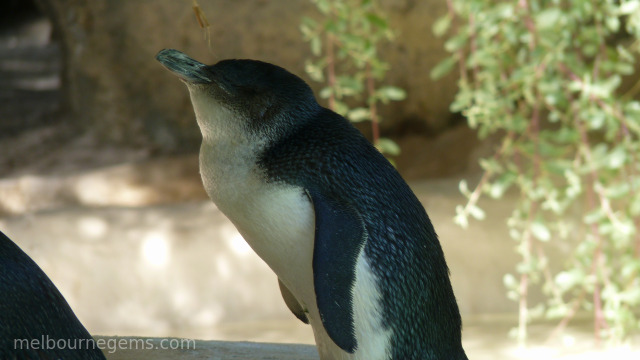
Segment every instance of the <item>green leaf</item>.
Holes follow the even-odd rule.
[[[400,101],[406,99],[406,92],[402,89],[398,87],[390,86],[385,86],[378,89],[377,93],[380,99],[386,99],[394,101]]]
[[[468,187],[467,181],[464,179],[462,179],[459,183],[459,190],[461,194],[468,198],[470,197],[471,193]]]
[[[448,73],[449,73],[454,66],[458,62],[454,56],[451,56],[444,59],[440,62],[431,70],[430,75],[431,79],[436,80],[441,78]]]
[[[630,288],[624,291],[618,292],[620,293],[614,295],[622,301],[630,305],[636,307],[634,306],[640,305],[640,287],[630,287]]]
[[[317,26],[316,22],[312,19],[308,17],[303,17],[301,22],[300,29],[305,39],[308,40],[313,36],[317,28]]]
[[[540,11],[535,17],[536,26],[538,30],[542,30],[554,28],[558,27],[560,25],[559,23],[563,17],[562,9],[553,7]]]
[[[442,36],[449,29],[451,24],[452,18],[450,14],[446,14],[446,15],[439,18],[435,21],[433,25],[432,30],[437,37]]]
[[[305,63],[305,71],[313,81],[322,82],[324,81],[324,77],[323,70],[321,64],[322,63],[314,63],[308,60]]]
[[[613,199],[620,198],[621,198],[628,195],[630,190],[630,184],[627,182],[621,182],[623,183],[613,184],[609,185],[605,190],[606,196]]]
[[[603,219],[605,215],[604,211],[600,208],[596,208],[596,209],[584,215],[583,220],[583,221],[587,225],[596,223]]]
[[[348,113],[349,109],[349,108],[344,102],[336,100],[334,100],[335,109],[333,109],[335,112],[343,116],[344,116]]]
[[[324,87],[319,93],[319,97],[324,99],[328,99],[333,93],[333,89],[331,87],[327,86],[328,87]]]
[[[601,129],[604,125],[605,124],[606,116],[603,112],[598,112],[594,114],[588,119],[588,124],[590,129],[593,130],[597,130]]]
[[[506,173],[501,176],[494,182],[490,185],[489,190],[489,194],[493,199],[501,198],[508,189],[509,189],[516,179],[515,175],[511,173]]]
[[[310,45],[312,54],[316,56],[320,56],[322,51],[322,42],[320,37],[319,36],[315,36],[310,39]]]
[[[622,1],[618,10],[621,15],[630,15],[639,10],[640,10],[640,2],[638,1]]]
[[[621,60],[628,62],[632,62],[636,61],[634,56],[628,49],[621,45],[616,45],[616,50]],[[639,5],[640,5],[640,1],[635,1],[633,2]]]
[[[565,317],[569,312],[570,308],[564,304],[560,304],[555,306],[549,307],[545,315],[546,319],[557,319]]]
[[[379,138],[377,141],[376,147],[378,148],[381,153],[390,155],[395,156],[399,155],[401,151],[400,147],[393,140],[386,138]]]
[[[582,270],[578,268],[574,268],[567,271],[563,271],[559,273],[555,276],[554,281],[560,291],[565,292],[570,289],[581,284],[585,280],[585,276]]]
[[[625,163],[627,158],[627,154],[623,146],[617,146],[607,157],[607,166],[611,169],[618,169],[622,167]]]
[[[620,28],[620,19],[616,16],[606,16],[605,18],[605,22],[606,26],[610,31],[614,32],[618,32]]]
[[[623,278],[628,278],[635,277],[636,274],[640,274],[640,261],[631,261],[629,262],[625,262],[622,266],[621,272],[620,273]]]
[[[486,216],[484,211],[480,208],[477,206],[473,204],[468,204],[467,207],[469,214],[473,217],[478,220],[483,220]]]
[[[451,38],[445,42],[445,49],[450,52],[454,52],[460,49],[466,45],[468,40],[468,36],[466,34],[462,33]]]
[[[372,13],[368,13],[367,15],[366,13],[366,19],[372,24],[383,30],[388,28],[388,25],[386,20],[376,14]]]
[[[313,0],[316,4],[319,10],[324,14],[328,14],[331,10],[331,1],[329,0]]]
[[[481,158],[480,160],[479,158],[479,163],[483,170],[484,170],[491,173],[499,173],[503,171],[503,168],[498,161],[494,158]]]
[[[363,89],[363,83],[356,78],[352,76],[343,76],[345,75],[337,77],[337,84],[340,88],[340,92],[345,96],[350,96],[361,93]]]
[[[582,186],[581,179],[571,168],[565,168],[564,175],[567,182],[567,186],[565,190],[566,196],[570,198],[574,198],[578,196],[578,195],[582,193]]]
[[[361,107],[350,110],[349,113],[348,111],[347,118],[352,122],[358,122],[365,121],[370,119],[370,113],[369,109]]]
[[[640,216],[640,194],[635,194],[637,195],[630,200],[629,211],[630,215],[635,216]]]
[[[519,286],[519,283],[515,276],[509,273],[508,273],[503,276],[503,283],[506,288],[512,290],[517,290]]]
[[[549,230],[546,225],[539,221],[537,221],[532,223],[530,229],[535,238],[539,239],[538,240],[546,242],[550,240],[551,236],[551,234]]]
[[[461,227],[466,229],[468,226],[468,221],[467,216],[466,216],[464,211],[464,207],[460,205],[456,205],[456,215],[454,218],[454,222],[460,226]]]

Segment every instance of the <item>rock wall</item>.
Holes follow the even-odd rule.
[[[155,53],[164,48],[178,48],[208,64],[224,58],[255,58],[279,64],[308,80],[303,69],[304,61],[310,56],[309,45],[303,41],[299,28],[302,15],[317,17],[318,13],[311,1],[254,1],[206,0],[198,1],[210,24],[210,50],[194,15],[191,1],[157,0],[37,0],[51,19],[56,33],[62,43],[64,68],[63,83],[66,108],[80,127],[99,133],[105,139],[129,143],[153,144],[165,150],[197,148],[199,136],[185,88],[154,60]],[[382,114],[388,126],[407,120],[424,124],[428,130],[437,132],[446,127],[450,117],[448,106],[456,90],[455,79],[451,77],[437,82],[430,81],[429,70],[445,55],[441,41],[432,35],[431,26],[435,18],[446,11],[444,2],[407,0],[399,1],[382,1],[393,26],[398,32],[398,40],[382,49],[382,57],[392,65],[386,82],[405,88],[409,95],[405,101],[384,107]],[[320,84],[313,84],[316,91],[320,88]]]

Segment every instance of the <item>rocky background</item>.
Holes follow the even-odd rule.
[[[278,1],[260,1],[243,2],[223,0],[201,1],[200,5],[210,23],[208,43],[194,15],[191,1],[152,0],[111,1],[107,0],[37,0],[39,7],[51,22],[54,45],[46,47],[52,54],[42,54],[50,71],[57,71],[60,87],[56,104],[72,141],[88,133],[100,142],[141,149],[154,154],[170,154],[194,151],[198,148],[200,137],[184,86],[160,66],[154,59],[155,54],[162,48],[177,48],[206,63],[212,63],[225,58],[252,58],[276,63],[309,80],[303,69],[305,59],[310,57],[309,45],[303,41],[299,28],[302,15],[319,17],[315,6],[307,1],[293,1],[284,6]],[[381,49],[381,57],[392,65],[385,82],[404,88],[408,95],[406,100],[382,107],[382,133],[400,143],[404,154],[395,160],[402,173],[410,178],[441,177],[458,174],[476,166],[478,143],[475,135],[458,115],[452,114],[447,110],[456,90],[455,80],[452,76],[435,82],[429,78],[429,70],[445,56],[441,39],[435,38],[431,30],[433,20],[446,11],[444,2],[406,1],[382,1],[397,35],[397,40]],[[27,123],[3,118],[0,123],[12,122],[14,132],[24,128]],[[323,85],[309,81],[316,91]],[[368,126],[361,126],[366,134]]]

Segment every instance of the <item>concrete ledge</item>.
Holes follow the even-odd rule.
[[[144,360],[151,359],[156,360],[181,359],[185,360],[198,359],[223,360],[239,359],[248,360],[315,360],[319,359],[315,345],[265,343],[192,340],[176,338],[113,337],[105,336],[96,336],[96,341],[104,342],[107,347],[102,347],[104,353],[108,360],[127,360],[131,359]]]
[[[515,360],[599,360],[603,359],[636,360],[640,357],[640,349],[632,345],[637,343],[637,337],[630,340],[629,344],[616,347],[598,347],[593,345],[591,332],[585,319],[579,320],[577,326],[570,326],[564,337],[552,341],[543,339],[550,329],[551,323],[538,323],[531,326],[531,339],[527,347],[521,347],[514,341],[505,336],[506,329],[513,322],[493,318],[488,324],[486,319],[470,326],[464,346],[469,359],[478,360],[492,360],[496,359]],[[229,341],[193,340],[178,338],[95,336],[108,360],[171,360],[175,359],[188,360],[202,359],[221,360],[320,360],[314,345],[280,343]]]

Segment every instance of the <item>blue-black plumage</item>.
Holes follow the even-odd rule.
[[[51,281],[35,262],[4,234],[0,231],[0,359],[106,359],[89,333],[80,322],[62,295]]]
[[[302,79],[275,65],[253,60],[224,60],[208,67],[175,50],[163,50],[156,57],[162,64],[181,78],[188,87],[203,139],[200,154],[201,173],[207,193],[234,224],[252,247],[278,275],[287,305],[298,318],[312,324],[321,359],[403,360],[408,359],[467,359],[461,344],[461,319],[449,278],[449,273],[438,238],[424,208],[393,166],[343,117],[318,105],[310,88]]]

